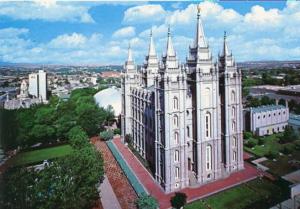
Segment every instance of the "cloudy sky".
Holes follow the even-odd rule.
[[[175,48],[181,61],[184,62],[189,46],[192,42],[195,31],[197,5],[193,2],[114,2],[110,3],[100,2],[57,2],[53,0],[39,0],[28,2],[0,2],[0,63],[37,63],[60,64],[122,64],[126,58],[128,43],[131,42],[136,62],[141,63],[147,53],[150,27],[152,29],[159,58],[165,50],[166,44],[167,28],[170,24]],[[205,32],[215,58],[221,47],[224,30],[227,31],[230,47],[237,61],[266,60],[300,60],[300,2],[295,1],[265,2],[255,1],[249,2],[231,1],[206,1],[200,3]]]

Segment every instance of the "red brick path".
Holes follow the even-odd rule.
[[[165,194],[159,185],[155,181],[152,176],[142,165],[134,155],[121,141],[119,138],[113,140],[113,142],[121,153],[123,155],[124,159],[134,172],[148,192],[158,200],[161,209],[171,208],[170,199],[175,193]],[[228,178],[216,181],[202,186],[197,188],[185,188],[180,191],[187,194],[188,198],[188,202],[189,202],[211,195],[220,191],[234,186],[253,179],[257,177],[259,174],[258,170],[249,164],[245,162],[245,169],[241,171],[231,174]]]
[[[135,203],[134,203],[137,198],[136,194],[125,175],[110,151],[105,142],[101,141],[100,141],[98,137],[93,137],[91,140],[94,145],[96,146],[97,150],[101,152],[104,160],[104,167],[105,173],[108,178],[109,181],[112,186],[114,192],[122,208],[123,209],[136,209]]]

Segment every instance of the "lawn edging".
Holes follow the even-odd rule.
[[[132,170],[124,159],[122,155],[116,147],[112,141],[107,141],[106,143],[109,148],[111,151],[114,157],[118,163],[125,174],[127,178],[137,194],[139,196],[143,193],[149,194],[148,193],[148,192],[140,182],[139,180],[133,172]]]

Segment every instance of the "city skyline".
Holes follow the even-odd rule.
[[[168,24],[170,25],[174,43],[174,47],[181,62],[185,63],[185,58],[188,54],[188,46],[192,43],[195,30],[195,8],[198,3],[184,2],[116,2],[109,3],[101,2],[58,2],[46,0],[37,2],[0,2],[0,62],[1,63],[34,63],[57,64],[122,64],[127,55],[128,42],[131,43],[136,64],[142,64],[143,58],[147,53],[147,46],[151,27],[157,48],[157,53],[160,58],[166,46]],[[296,60],[300,54],[300,49],[297,36],[300,24],[300,3],[295,1],[279,2],[228,2],[216,2],[206,1],[200,3],[202,17],[205,23],[204,28],[215,60],[222,45],[222,32],[227,31],[228,41],[234,51],[237,62],[257,60]]]

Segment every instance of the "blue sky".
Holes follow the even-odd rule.
[[[159,58],[165,50],[166,45],[167,28],[170,24],[175,49],[180,60],[184,62],[188,50],[188,46],[192,43],[195,31],[196,15],[196,7],[198,2],[193,1],[187,2],[161,2],[155,1],[151,2],[78,2],[47,0],[39,0],[23,2],[0,2],[0,62],[11,63],[38,63],[61,64],[123,64],[126,58],[128,43],[130,42],[134,52],[134,56],[137,63],[142,63],[148,49],[149,33],[151,27]],[[217,57],[218,52],[221,48],[224,30],[227,30],[229,45],[237,61],[266,60],[300,60],[300,1],[253,1],[249,2],[233,1],[200,1],[201,14],[207,39],[212,49],[213,56]]]

